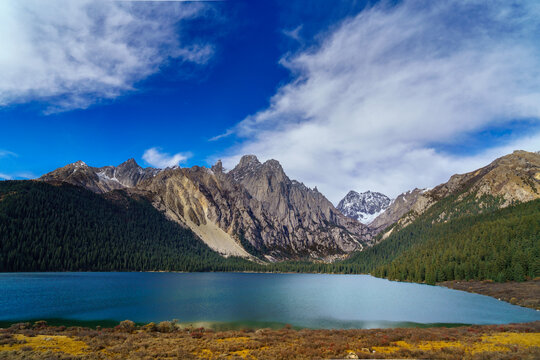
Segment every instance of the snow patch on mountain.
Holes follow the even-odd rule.
[[[355,219],[367,225],[386,210],[393,200],[381,193],[369,191],[363,193],[359,193],[355,191],[350,191],[338,204],[337,209],[347,216]]]

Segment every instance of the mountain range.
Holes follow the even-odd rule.
[[[39,180],[51,183],[64,182],[83,187],[96,193],[101,194],[120,189],[146,198],[170,219],[191,230],[212,249],[226,256],[238,256],[252,259],[257,256],[269,261],[306,258],[332,260],[369,245],[371,234],[366,226],[343,215],[321,193],[287,177],[278,161],[272,159],[262,163],[253,155],[245,155],[235,168],[225,173],[220,161],[210,168],[195,166],[191,168],[172,167],[164,169],[141,168],[132,158],[117,166],[91,167],[80,161],[65,166],[42,176]]]
[[[458,276],[466,261],[476,261],[475,255],[454,266],[452,276],[447,268],[452,261],[442,255],[452,240],[440,235],[455,233],[455,239],[466,239],[462,246],[474,245],[472,233],[489,220],[500,224],[510,220],[529,219],[530,227],[510,226],[522,232],[507,235],[539,239],[537,211],[540,195],[540,153],[516,151],[472,172],[452,176],[449,181],[430,189],[416,189],[403,193],[392,200],[380,193],[351,191],[336,207],[319,191],[289,178],[277,160],[261,162],[253,155],[245,155],[231,171],[225,171],[220,161],[209,168],[196,166],[189,168],[173,167],[164,169],[142,168],[132,158],[117,166],[92,167],[81,161],[66,165],[32,181],[0,181],[0,234],[4,240],[0,260],[2,271],[32,269],[80,270],[89,269],[162,270],[246,269],[260,271],[268,266],[277,271],[371,272],[388,277],[407,279],[414,273],[406,264],[419,264],[417,256],[442,256],[438,261],[445,272],[434,266],[417,281],[431,280]],[[488,266],[499,269],[488,274],[511,280],[518,260],[497,260]],[[518,264],[528,276],[540,274],[540,266],[535,270],[534,259]],[[147,227],[157,229],[151,233],[143,228],[133,228],[132,219],[142,223],[141,216],[152,220]],[[515,240],[513,244],[534,254],[539,244]],[[73,262],[57,261],[52,259],[67,257],[77,258],[80,251],[95,254]],[[118,257],[127,259],[120,263],[99,249],[111,249],[112,243]],[[478,246],[489,243],[485,232],[476,236]],[[183,234],[181,244],[169,239],[175,231]],[[174,255],[179,247],[184,249],[181,260]],[[504,246],[492,252],[504,255]],[[475,273],[474,277],[487,277],[486,273]],[[107,223],[107,230],[100,229],[100,223]],[[200,240],[203,247],[193,246]]]

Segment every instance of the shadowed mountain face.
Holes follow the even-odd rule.
[[[156,208],[162,211],[171,219],[191,229],[213,249],[224,255],[232,255],[250,258],[257,256],[272,260],[309,258],[320,259],[332,259],[363,248],[370,238],[367,227],[341,214],[322,194],[288,178],[277,161],[270,160],[261,165],[256,156],[243,156],[238,166],[228,173],[223,172],[220,161],[210,169],[196,166],[189,168],[169,168],[162,170],[140,167],[131,159],[116,167],[110,166],[99,168],[90,167],[82,162],[70,164],[43,176],[39,179],[50,182],[63,181],[82,186],[97,193],[103,193],[123,187],[133,193],[144,194]]]

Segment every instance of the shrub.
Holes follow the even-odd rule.
[[[174,331],[176,327],[171,321],[163,321],[159,323],[158,322],[157,329],[158,331],[164,333],[168,333]]]
[[[154,322],[150,322],[142,327],[142,330],[148,332],[153,332],[157,331],[157,327],[155,323]]]
[[[43,320],[38,320],[40,321],[36,321],[33,326],[35,328],[42,328],[47,327],[47,322]]]
[[[130,320],[124,320],[123,322],[122,320],[118,326],[119,330],[120,329],[127,332],[133,332],[136,328],[136,326],[134,322]]]
[[[203,337],[204,333],[200,331],[196,330],[198,331],[191,332],[190,334],[192,338],[198,339]]]
[[[28,322],[24,323],[18,323],[11,325],[10,329],[15,330],[22,330],[27,329],[31,327],[31,324]]]

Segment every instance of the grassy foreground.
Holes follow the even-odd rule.
[[[76,327],[67,328],[49,326],[44,322],[17,324],[5,329],[0,329],[0,359],[205,359],[344,359],[367,358],[426,358],[449,359],[540,359],[540,322],[521,324],[419,329],[421,328],[358,330],[294,330],[287,327],[280,330],[266,329],[216,332],[202,328],[180,328],[170,322],[137,326],[128,320],[113,328],[95,329]]]

